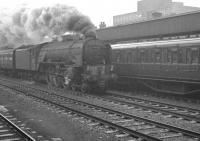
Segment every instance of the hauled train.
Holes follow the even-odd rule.
[[[40,44],[34,45],[26,45],[13,49],[4,50],[0,50],[0,70],[5,73],[11,75],[17,76],[21,78],[47,82],[49,85],[59,87],[67,87],[73,89],[78,89],[84,92],[90,91],[95,89],[104,91],[107,87],[107,84],[110,78],[111,56],[111,49],[110,45],[103,42],[93,37],[89,37],[81,40],[79,39],[75,39],[71,36],[62,37],[62,41],[58,41],[48,42]]]
[[[59,41],[47,42],[42,44],[21,46],[17,48],[13,49],[0,50],[0,68],[1,72],[21,78],[47,82],[51,86],[62,87],[60,88],[67,87],[73,89],[78,89],[83,92],[92,91],[90,90],[104,91],[108,88],[108,84],[113,87],[123,88],[131,90],[132,89],[144,88],[159,92],[178,94],[196,94],[200,92],[200,38],[179,39],[171,40],[153,41],[133,43],[125,43],[109,45],[100,40],[91,37],[81,40],[68,38]]]
[[[112,49],[112,62],[114,66],[114,72],[117,74],[118,78],[117,82],[114,84],[120,85],[120,87],[124,87],[127,89],[136,89],[140,86],[142,88],[159,92],[178,94],[196,94],[200,92],[200,38],[192,38],[188,39],[180,39],[168,40],[134,43],[115,44],[111,45]]]

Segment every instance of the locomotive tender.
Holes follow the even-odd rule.
[[[9,74],[13,74],[21,78],[28,79],[33,79],[37,81],[43,81],[47,82],[51,86],[62,87],[67,87],[73,89],[78,89],[84,92],[96,89],[105,91],[107,87],[107,83],[110,78],[111,56],[111,49],[110,45],[103,42],[95,38],[90,37],[82,40],[74,39],[74,37],[67,36],[62,38],[62,41],[57,41],[42,43],[43,44],[21,46],[15,49],[3,50],[0,51],[0,69],[5,73]]]
[[[143,88],[151,89],[151,90],[159,92],[178,94],[196,94],[200,92],[200,38],[188,38],[190,39],[185,39],[167,40],[147,42],[133,43],[115,44],[111,45],[112,49],[112,61],[114,66],[114,70],[118,77],[117,84],[128,89],[134,88],[136,89],[142,84]]]

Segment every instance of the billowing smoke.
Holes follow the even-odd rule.
[[[59,4],[51,7],[44,7],[35,9],[23,8],[22,8],[12,15],[10,20],[5,21],[7,22],[0,21],[0,46],[18,46],[22,44],[31,44],[38,43],[44,41],[45,37],[53,37],[64,34],[66,32],[77,32],[85,35],[90,34],[94,32],[94,26],[88,17],[83,15],[74,8],[64,5]]]

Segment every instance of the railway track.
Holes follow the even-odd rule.
[[[100,106],[68,97],[59,95],[48,91],[35,89],[35,88],[24,86],[26,85],[12,84],[0,84],[3,85],[12,89],[19,92],[32,97],[43,102],[48,104],[55,105],[63,110],[67,111],[68,113],[72,113],[76,115],[80,119],[85,118],[91,121],[89,124],[92,126],[106,127],[106,133],[114,133],[116,136],[121,137],[132,138],[136,140],[148,140],[146,141],[152,140],[156,141],[157,140],[166,140],[164,141],[172,140],[189,141],[187,140],[195,141],[199,141],[200,133],[197,133],[173,126],[157,122],[143,118],[135,116],[122,112],[111,109],[106,107]]]
[[[128,106],[135,106],[136,108],[140,107],[144,109],[145,110],[150,110],[155,113],[156,112],[158,112],[164,115],[165,116],[177,118],[184,120],[188,120],[194,123],[198,122],[199,124],[200,122],[200,110],[192,108],[185,107],[174,105],[169,104],[156,101],[148,100],[140,98],[137,98],[133,96],[121,95],[122,94],[112,93],[111,92],[103,99],[106,100],[110,100],[121,103],[121,104],[125,104]]]
[[[150,100],[140,98],[132,96],[119,94],[111,91],[106,94],[108,95],[98,96],[97,96],[79,93],[78,94],[89,97],[100,99],[101,99],[104,101],[108,101],[121,104],[121,105],[134,106],[137,108],[143,108],[146,112],[146,110],[150,110],[153,112],[159,113],[164,115],[165,116],[177,118],[182,120],[186,120],[190,121],[194,123],[200,123],[200,111],[199,109],[191,108],[184,106],[180,106],[172,104],[167,104],[167,103]],[[61,89],[56,89],[56,91],[64,91]],[[77,94],[77,93],[73,93],[76,94]]]
[[[134,93],[140,93],[140,94],[145,96],[145,95],[149,96],[163,99],[174,100],[183,102],[187,103],[200,104],[200,96],[196,95],[186,95],[182,96],[184,95],[178,95],[169,93],[165,94],[167,93],[150,92],[144,91],[141,91],[137,92]]]
[[[9,121],[9,117],[3,116],[5,115],[0,114],[0,141],[35,141],[35,139],[34,139],[29,135],[22,130],[17,126],[10,120]]]

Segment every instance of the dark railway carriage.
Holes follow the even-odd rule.
[[[120,44],[112,45],[112,61],[114,65],[114,70],[118,77],[118,82],[122,86],[126,87],[131,87],[136,86],[137,89],[138,84],[142,85],[155,91],[170,93],[181,94],[191,94],[200,92],[200,38],[194,38],[192,39],[182,39],[174,40],[158,41],[150,42],[134,43]]]
[[[38,60],[38,56],[41,49],[46,43],[42,43],[44,44],[32,45],[24,45],[15,49],[14,52],[15,63],[15,67],[16,71],[15,70],[16,75],[17,75],[22,78],[29,79],[33,79],[36,75],[37,77],[39,63]]]
[[[0,50],[0,67],[1,71],[2,71],[7,74],[11,73],[11,71],[13,71],[15,64],[13,57],[14,56],[13,51],[13,49],[10,49],[6,50]]]
[[[48,43],[44,43],[42,44],[34,45],[22,46],[16,49],[15,50],[16,65],[16,69],[26,71],[26,70],[29,71],[34,71],[38,70],[38,66],[39,64],[38,59],[38,55],[42,47],[46,44]]]

